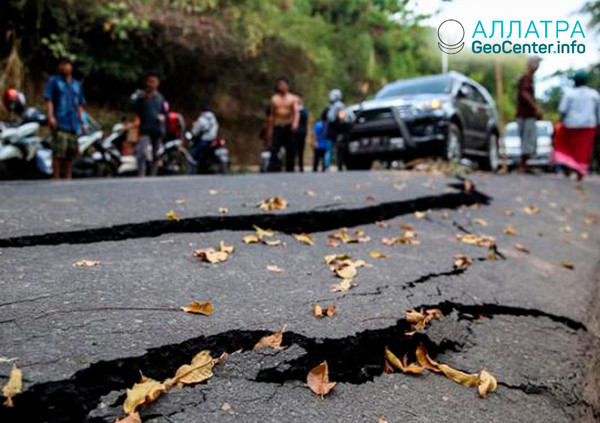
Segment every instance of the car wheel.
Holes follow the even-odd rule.
[[[487,149],[487,153],[482,163],[482,168],[493,172],[497,171],[501,163],[500,154],[499,155],[498,137],[496,133],[491,133],[489,137]]]
[[[462,153],[462,146],[461,148],[462,140],[462,134],[460,128],[455,123],[450,123],[448,130],[447,137],[444,150],[444,159],[450,162],[457,162],[461,159]]]

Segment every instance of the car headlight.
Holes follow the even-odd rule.
[[[434,100],[427,100],[421,101],[414,105],[415,109],[419,112],[423,113],[441,109],[444,105],[444,104],[441,100],[437,99],[432,99]]]

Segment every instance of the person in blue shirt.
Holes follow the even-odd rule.
[[[72,162],[78,153],[77,134],[86,133],[87,129],[82,120],[82,115],[86,102],[80,82],[72,76],[73,68],[70,58],[60,58],[58,66],[58,74],[50,77],[44,92],[44,99],[46,103],[48,118],[48,122],[53,134],[53,157],[54,179],[63,178],[72,179]]]
[[[327,133],[327,111],[325,110],[321,115],[320,119],[315,122],[313,127],[314,135],[314,140],[312,144],[314,150],[313,159],[313,171],[317,172],[320,163],[323,171],[327,171],[328,163],[326,156],[331,141],[327,139],[326,135]]]

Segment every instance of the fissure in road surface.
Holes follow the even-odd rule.
[[[97,362],[77,372],[69,379],[37,384],[14,398],[15,408],[0,407],[0,422],[55,423],[77,423],[94,421],[87,418],[88,414],[97,407],[102,397],[113,391],[122,391],[139,381],[140,373],[160,381],[172,376],[179,366],[187,363],[200,350],[209,349],[215,357],[226,351],[249,350],[268,332],[257,330],[232,330],[218,334],[194,338],[180,343],[149,349],[147,353],[141,356]],[[282,383],[289,380],[305,380],[309,370],[324,360],[329,363],[331,380],[356,384],[367,382],[382,374],[384,365],[383,350],[387,346],[400,356],[406,353],[413,354],[417,345],[422,342],[433,357],[444,351],[459,349],[460,345],[450,340],[436,346],[424,333],[409,337],[404,334],[411,327],[403,318],[393,325],[380,329],[368,330],[342,338],[313,338],[293,332],[285,332],[282,345],[298,345],[306,351],[304,355],[288,362],[283,372],[281,367],[260,370],[255,382]],[[457,312],[461,318],[471,319],[483,315],[490,317],[502,315],[545,317],[574,329],[586,330],[584,325],[565,317],[557,316],[537,310],[491,304],[485,305],[468,305],[445,302],[422,308],[440,308],[445,315]]]
[[[223,230],[252,230],[254,225],[287,233],[317,232],[372,223],[419,211],[441,209],[452,209],[475,204],[489,204],[491,197],[476,191],[467,193],[463,192],[421,197],[404,201],[388,202],[361,208],[348,208],[332,210],[314,210],[276,214],[261,214],[209,216],[182,219],[178,221],[166,220],[156,220],[145,222],[125,224],[74,231],[56,232],[37,235],[23,236],[0,239],[0,248],[69,244],[84,244],[105,241],[115,241],[158,236],[173,233],[196,233]]]

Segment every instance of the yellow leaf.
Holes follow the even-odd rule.
[[[166,388],[164,384],[152,379],[142,376],[141,382],[135,384],[131,389],[127,389],[127,396],[123,406],[125,412],[129,414],[134,413],[140,406],[152,403],[157,400],[159,396],[166,392]]]
[[[300,234],[295,234],[293,235],[296,240],[303,243],[311,246],[314,245],[314,240],[312,235],[307,233],[304,233]]]
[[[253,348],[254,350],[258,350],[265,347],[269,347],[278,350],[284,349],[281,346],[283,338],[283,334],[286,329],[285,325],[281,330],[274,333],[270,335],[262,337]]]
[[[220,241],[220,251],[225,253],[230,254],[234,252],[234,246],[232,245],[227,245],[224,241]]]
[[[189,385],[204,382],[213,376],[212,370],[214,366],[214,360],[212,359],[208,350],[203,350],[194,356],[190,364],[186,364],[179,367],[173,378],[167,379],[164,383],[167,388],[170,389],[175,386]]]
[[[469,387],[473,387],[477,386],[479,379],[478,374],[468,374],[459,370],[450,367],[450,366],[443,364],[439,364],[439,368],[445,376],[454,381],[465,386]]]
[[[414,363],[410,364],[406,364],[406,354],[404,357],[404,362],[400,361],[386,346],[385,351],[385,357],[390,364],[397,369],[404,373],[411,374],[422,374],[425,368]]]
[[[274,232],[270,230],[266,230],[259,227],[255,225],[253,225],[254,230],[255,229],[257,237],[261,240],[265,238],[272,237],[274,236]]]
[[[427,212],[423,211],[415,211],[414,214],[415,218],[419,220],[420,220],[424,219],[427,215]]]
[[[281,197],[271,197],[260,202],[258,205],[259,208],[264,211],[281,210],[286,209],[288,205],[287,201]]]
[[[523,207],[523,211],[527,214],[529,215],[533,215],[538,214],[540,210],[539,207],[533,205],[530,205]]]
[[[471,219],[471,221],[472,224],[477,224],[481,226],[488,226],[488,224],[486,220],[481,218],[475,218]]]
[[[258,236],[253,234],[249,235],[247,235],[243,237],[243,242],[247,244],[258,243],[260,242],[260,240]]]
[[[275,265],[267,265],[266,267],[269,271],[277,273],[283,273],[284,271],[285,270]]]
[[[333,316],[336,312],[336,307],[335,305],[331,305],[325,308],[319,305],[313,305],[312,307],[313,313],[316,318],[321,319],[326,316],[329,317]]]
[[[350,259],[349,255],[343,254],[333,254],[329,255],[326,255],[324,258],[326,264],[331,264],[335,261],[341,261]]]
[[[320,364],[311,370],[310,371],[307,376],[307,384],[310,390],[317,395],[323,396],[328,394],[335,386],[337,382],[329,382],[328,367],[326,360]]]
[[[75,267],[82,267],[86,268],[90,267],[94,267],[102,264],[102,262],[97,260],[93,260],[83,259],[84,260],[79,260],[73,263],[74,268]]]
[[[334,267],[334,273],[339,277],[343,279],[351,279],[355,277],[357,273],[357,269],[353,262],[348,260],[341,262]]]
[[[142,423],[139,413],[135,412],[135,413],[130,414],[126,417],[123,419],[117,421],[116,423]]]
[[[341,283],[334,285],[331,290],[333,292],[345,292],[357,286],[357,284],[350,279],[344,279]]]
[[[226,207],[220,207],[218,210],[220,214],[227,214],[229,213],[229,209]]]
[[[518,233],[512,224],[509,224],[505,226],[504,231],[503,229],[504,234],[509,235],[515,236],[519,234]]]
[[[192,303],[187,306],[181,307],[181,310],[188,313],[205,315],[210,316],[213,312],[213,307],[210,302],[206,301],[199,302],[198,300],[194,300]]]
[[[379,251],[371,251],[369,255],[370,255],[371,258],[376,259],[382,259],[387,258],[387,255]]]
[[[227,260],[229,255],[226,251],[217,251],[213,248],[207,248],[203,249],[195,250],[194,255],[199,258],[206,262],[213,264],[223,262]]]
[[[481,397],[485,399],[487,392],[494,392],[497,388],[497,379],[485,370],[482,370],[479,375],[478,388],[478,392]]]
[[[13,365],[10,374],[8,382],[4,386],[2,390],[2,395],[7,398],[4,403],[4,406],[9,408],[14,406],[13,401],[13,397],[22,392],[22,371],[15,365]]]
[[[460,254],[454,256],[454,269],[458,270],[462,270],[466,269],[473,263],[472,259],[465,255],[460,255]]]
[[[530,253],[529,249],[528,249],[521,244],[519,243],[515,243],[514,245],[517,250],[524,253],[528,254]]]
[[[180,221],[181,218],[180,215],[173,210],[169,210],[165,215],[168,220]]]
[[[503,213],[506,216],[512,216],[514,215],[514,211],[510,210],[506,209],[508,210],[504,210]]]
[[[438,363],[434,361],[429,357],[425,348],[421,343],[416,350],[416,357],[419,364],[423,367],[437,373],[441,372],[440,368]]]
[[[261,242],[266,245],[271,247],[278,246],[285,246],[286,244],[287,243],[280,241],[282,240],[264,240]]]

